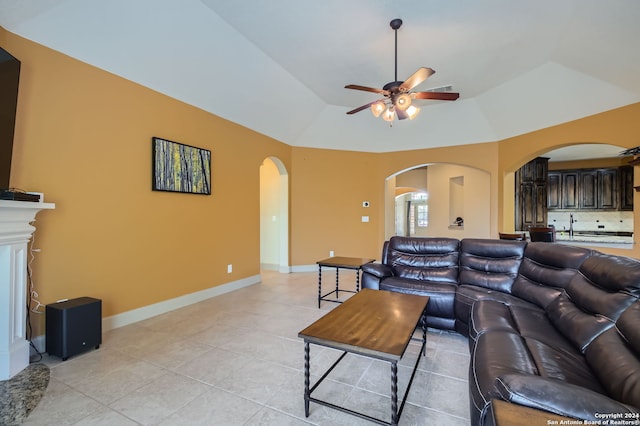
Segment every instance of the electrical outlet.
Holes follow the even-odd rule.
[[[233,269],[233,268],[232,264],[228,264],[227,267],[227,273],[232,273]]]
[[[329,253],[330,258],[331,257],[334,257],[334,252],[332,249]]]

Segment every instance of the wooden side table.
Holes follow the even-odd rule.
[[[569,418],[545,411],[539,410],[533,408],[511,403],[501,400],[495,399],[491,401],[494,422],[495,426],[528,426],[547,425],[556,424],[554,425],[571,424],[566,421],[575,421],[575,419]],[[560,422],[565,420],[565,424]]]
[[[362,266],[375,261],[375,259],[363,258],[341,257],[332,257],[317,262],[319,270],[318,281],[318,307],[319,309],[322,300],[338,303],[342,303],[339,299],[339,292],[357,293],[359,291],[360,273]],[[322,292],[322,266],[336,268],[336,284],[335,289],[330,292],[323,295]],[[339,286],[339,269],[350,269],[356,271],[356,291],[340,289]],[[326,298],[335,293],[335,299]]]

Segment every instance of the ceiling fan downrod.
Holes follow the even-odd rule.
[[[394,81],[397,82],[398,80],[397,68],[398,58],[397,59],[398,53],[397,55],[398,49],[397,47],[398,43],[398,37],[397,30],[401,27],[403,22],[401,19],[398,18],[394,19],[390,22],[390,27],[394,30],[395,36],[395,64]]]

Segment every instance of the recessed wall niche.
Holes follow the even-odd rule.
[[[458,176],[449,178],[449,222],[452,227],[462,227],[464,222],[460,222],[459,218],[464,219],[464,176]]]

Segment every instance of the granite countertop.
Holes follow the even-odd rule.
[[[571,238],[568,233],[556,232],[556,241],[567,242],[585,242],[596,243],[619,244],[633,244],[634,242],[633,237],[624,236],[606,235],[575,235]]]

